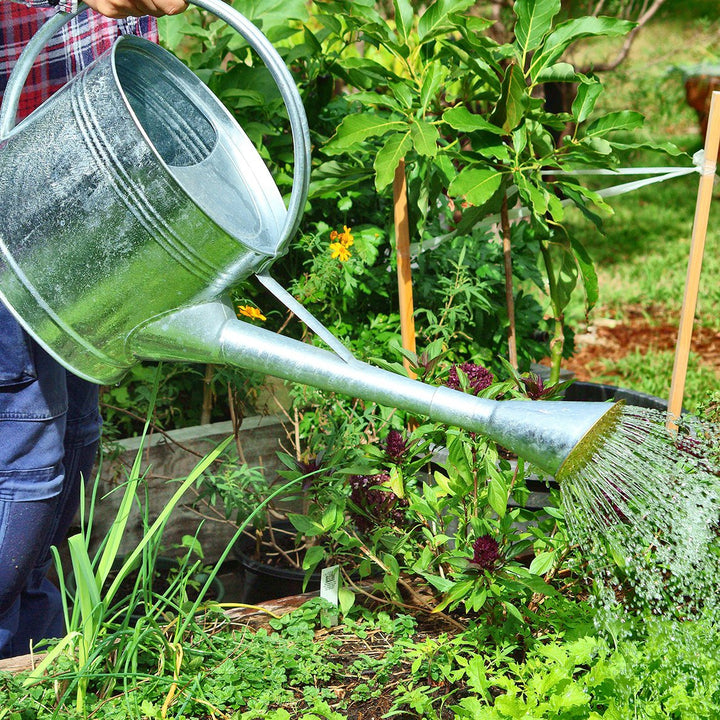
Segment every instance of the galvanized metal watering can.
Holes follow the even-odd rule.
[[[571,402],[489,401],[446,388],[436,388],[360,362],[266,273],[274,260],[284,253],[297,228],[307,195],[310,165],[308,128],[304,110],[290,73],[270,43],[247,19],[221,0],[191,0],[231,25],[263,59],[277,84],[288,112],[294,147],[294,181],[287,209],[271,176],[246,134],[210,90],[172,54],[141,38],[124,36],[106,53],[16,127],[15,120],[20,93],[36,55],[71,15],[60,13],[47,22],[26,47],[9,80],[0,113],[0,296],[27,331],[49,352],[76,374],[98,383],[112,383],[141,360],[176,360],[230,364],[385,404],[486,434],[557,477],[588,456],[616,415],[616,405]],[[240,321],[221,298],[230,285],[253,274],[331,347],[329,352]]]

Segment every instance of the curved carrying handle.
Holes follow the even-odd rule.
[[[269,41],[250,21],[222,0],[187,0],[192,4],[206,10],[225,22],[240,34],[257,53],[269,70],[276,83],[287,110],[293,139],[294,164],[293,183],[285,221],[278,247],[280,252],[295,233],[300,221],[308,191],[310,168],[310,141],[306,115],[294,81],[283,60]],[[31,39],[23,50],[9,78],[0,108],[0,140],[10,134],[14,127],[21,93],[36,58],[59,29],[88,6],[81,3],[74,13],[59,12],[46,22]]]

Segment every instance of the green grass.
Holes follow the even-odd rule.
[[[679,323],[683,303],[699,175],[671,180],[612,200],[614,215],[606,221],[604,238],[597,230],[578,220],[572,223],[574,232],[582,239],[595,262],[599,278],[599,301],[589,318],[590,322],[598,318],[627,319],[631,313],[641,312],[649,323]],[[674,353],[655,351],[644,357],[636,351],[619,363],[608,363],[595,379],[663,397],[668,397],[674,357]],[[720,204],[716,193],[709,220],[694,325],[720,333]],[[689,365],[684,396],[686,408],[694,410],[707,391],[720,386],[720,376],[694,355]],[[570,321],[582,329],[584,323],[583,310],[578,301],[569,311]]]

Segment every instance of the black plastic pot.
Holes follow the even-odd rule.
[[[305,587],[304,585],[305,571],[300,568],[285,567],[275,561],[276,555],[272,556],[274,561],[266,560],[261,556],[256,558],[256,544],[252,537],[242,536],[233,549],[235,556],[239,563],[243,577],[240,593],[240,603],[255,604],[283,597],[296,595],[306,592],[312,592],[320,589],[321,572],[319,570],[313,573]],[[288,521],[275,524],[278,530],[294,533],[293,526]],[[287,551],[294,547],[294,543],[288,541],[288,547],[282,548]],[[285,534],[284,537],[291,538],[293,534]]]
[[[623,400],[629,405],[663,411],[667,411],[668,401],[656,396],[607,384],[575,381],[565,391],[565,399],[569,401],[583,401],[602,402],[610,400],[615,401]]]

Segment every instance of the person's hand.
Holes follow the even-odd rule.
[[[175,15],[184,11],[187,7],[185,0],[83,0],[87,5],[101,14],[114,19],[126,18],[132,16],[138,16],[151,15],[157,17],[168,15]]]

